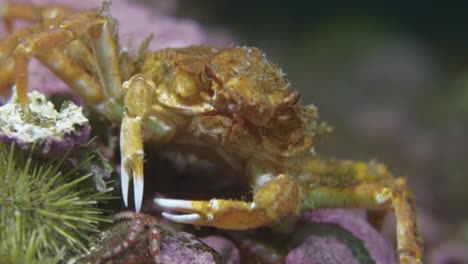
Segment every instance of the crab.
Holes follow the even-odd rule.
[[[161,233],[159,223],[155,218],[139,213],[125,211],[114,215],[114,222],[118,222],[126,220],[130,220],[129,231],[123,241],[117,245],[112,246],[109,250],[104,252],[99,258],[98,263],[105,263],[126,251],[136,243],[140,234],[143,233],[144,229],[148,229],[148,249],[150,257],[154,263],[161,263],[161,254],[160,249]],[[130,263],[138,263],[142,261],[137,258]]]
[[[302,211],[323,208],[356,208],[370,210],[370,217],[377,226],[386,211],[394,210],[397,221],[397,253],[400,263],[421,263],[422,247],[415,220],[415,208],[410,190],[403,179],[393,177],[383,165],[373,162],[367,163],[327,159],[315,154],[313,147],[320,133],[316,106],[302,104],[298,92],[292,89],[283,72],[255,47],[234,47],[219,49],[206,46],[194,46],[183,48],[171,48],[154,52],[146,50],[144,43],[134,57],[121,51],[117,43],[116,22],[105,7],[99,11],[76,12],[67,7],[6,3],[0,8],[3,19],[12,33],[0,42],[1,84],[5,86],[15,79],[17,96],[24,111],[28,113],[26,93],[29,57],[35,57],[79,94],[89,106],[115,123],[120,123],[121,185],[124,204],[128,205],[129,181],[133,180],[134,203],[137,212],[142,204],[144,176],[143,167],[144,156],[143,141],[152,142],[161,148],[167,147],[189,151],[197,155],[202,154],[229,165],[241,177],[248,177],[253,186],[253,201],[216,199],[197,201],[157,198],[154,203],[163,208],[178,211],[185,214],[162,213],[165,218],[181,223],[239,230],[252,229],[277,223],[281,219],[298,216]],[[30,26],[14,30],[11,26],[12,19],[23,19],[32,22]]]
[[[110,229],[102,233],[98,242],[92,251],[77,259],[75,263],[99,263],[97,264],[112,263],[132,264],[141,263],[206,263],[220,263],[220,256],[214,249],[203,243],[203,241],[191,234],[174,230],[158,217],[130,211],[122,211],[113,216],[114,224]],[[203,260],[206,262],[199,262]]]

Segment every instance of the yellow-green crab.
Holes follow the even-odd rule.
[[[76,12],[64,6],[37,6],[7,3],[1,7],[1,14],[8,26],[13,19],[24,19],[34,22],[29,26],[14,31],[0,42],[0,86],[15,78],[18,98],[23,108],[27,112],[26,91],[28,58],[34,56],[78,93],[86,103],[114,122],[121,122],[120,144],[121,152],[121,181],[123,200],[127,206],[129,182],[133,178],[135,208],[139,212],[143,195],[143,141],[150,141],[160,145],[181,146],[195,153],[207,148],[227,163],[242,177],[249,177],[254,187],[253,202],[213,199],[209,201],[193,201],[166,199],[154,199],[158,206],[187,213],[180,215],[162,213],[167,218],[177,222],[231,229],[250,229],[268,225],[288,216],[297,216],[301,211],[322,208],[356,208],[381,211],[395,210],[397,220],[397,252],[400,263],[421,263],[422,249],[415,221],[415,209],[410,192],[403,179],[393,178],[382,164],[324,160],[311,152],[318,130],[316,124],[317,114],[314,105],[301,105],[299,94],[291,88],[282,71],[269,61],[258,48],[238,47],[222,49],[200,46],[150,52],[143,49],[134,56],[119,56],[114,19],[105,12]]]

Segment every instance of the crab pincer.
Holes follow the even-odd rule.
[[[157,205],[163,208],[188,213],[179,215],[171,214],[164,212],[162,213],[164,217],[175,222],[197,225],[203,225],[217,227],[226,229],[241,230],[256,228],[270,224],[286,216],[299,215],[302,204],[302,192],[300,187],[297,182],[282,174],[256,188],[252,202],[218,199],[212,199],[208,201],[194,201],[157,198],[154,200]]]
[[[143,143],[143,133],[146,119],[152,106],[151,94],[154,87],[154,83],[145,79],[142,75],[135,75],[128,81],[124,82],[122,88],[125,95],[125,105],[121,128],[120,143],[121,153],[121,187],[123,199],[126,206],[128,205],[128,192],[130,179],[133,179],[134,198],[136,211],[140,211],[143,197],[144,178],[143,169],[143,160],[144,156]]]

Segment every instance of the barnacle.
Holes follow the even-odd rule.
[[[18,102],[18,98],[14,94],[6,104],[0,107],[0,141],[7,144],[14,143],[19,147],[23,149],[30,149],[34,146],[37,151],[43,154],[51,155],[64,153],[68,149],[73,146],[77,146],[85,143],[88,139],[90,128],[88,124],[88,119],[82,114],[82,108],[77,106],[71,102],[64,102],[61,107],[60,111],[57,111],[52,103],[45,98],[46,97],[35,90],[27,95],[28,99],[28,103],[29,113],[24,112]]]

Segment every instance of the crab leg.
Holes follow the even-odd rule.
[[[101,258],[98,263],[106,263],[112,258],[126,251],[127,250],[136,243],[138,237],[143,230],[144,226],[142,222],[142,219],[138,218],[134,219],[133,219],[130,225],[129,232],[126,239],[125,239],[111,250],[105,252]]]
[[[388,183],[373,183],[367,184],[365,183],[350,187],[313,187],[305,189],[305,194],[312,203],[314,208],[352,208],[369,209],[394,210],[396,215],[397,229],[397,244],[399,259],[399,263],[421,263],[422,252],[421,251],[421,241],[417,233],[414,204],[408,189],[403,179],[400,178]]]
[[[150,251],[150,253],[153,258],[154,263],[162,263],[161,260],[160,254],[161,254],[160,250],[160,246],[161,234],[159,228],[155,225],[153,225],[149,227],[150,231],[149,235],[148,240]]]
[[[11,87],[10,86],[14,81],[15,77],[15,62],[13,58],[6,58],[0,65],[0,72],[2,73],[0,76],[0,94],[6,95],[9,90],[7,89]]]
[[[173,221],[190,224],[213,226],[228,229],[248,229],[267,225],[286,216],[298,214],[301,209],[348,208],[373,210],[395,210],[397,222],[397,242],[399,262],[403,264],[416,263],[421,263],[422,253],[422,244],[416,227],[415,208],[410,191],[403,179],[399,178],[393,178],[383,165],[376,163],[368,163],[345,161],[326,161],[319,159],[312,159],[306,163],[305,168],[310,175],[302,177],[304,187],[300,188],[294,181],[288,181],[286,176],[281,175],[258,188],[255,192],[253,203],[237,201],[212,199],[211,201],[193,201],[155,198],[155,203],[166,209],[176,210],[187,214],[178,215],[163,213],[163,216]]]
[[[15,78],[15,70],[16,66],[14,57],[12,56],[14,51],[18,44],[18,40],[25,36],[34,32],[39,27],[35,26],[30,26],[28,27],[22,28],[16,31],[12,34],[8,36],[0,41],[0,72],[2,73],[0,77],[0,92],[5,93],[9,90],[14,82]]]
[[[333,161],[318,158],[308,159],[303,170],[308,172],[310,177],[305,180],[304,195],[309,203],[305,208],[354,208],[370,210],[368,217],[378,226],[381,219],[386,211],[394,210],[396,217],[396,228],[399,263],[421,263],[422,253],[422,242],[417,230],[415,207],[411,192],[403,178],[394,178],[384,165],[376,162],[365,163],[346,160]]]
[[[125,82],[122,86],[124,94],[124,113],[122,121],[120,137],[121,161],[121,186],[124,204],[128,206],[128,197],[129,181],[133,179],[135,210],[140,211],[143,195],[143,158],[144,154],[143,145],[143,133],[146,120],[150,112],[152,103],[152,93],[155,86],[153,82],[147,80],[141,75],[135,75],[130,80]]]
[[[4,3],[0,5],[0,16],[4,21],[6,27],[8,31],[12,31],[12,20],[17,19],[24,20],[32,22],[47,22],[55,19],[64,17],[73,14],[75,11],[72,9],[65,6],[55,5],[35,6],[28,3],[13,3]]]
[[[118,69],[118,56],[113,33],[114,31],[114,24],[111,19],[100,14],[92,12],[86,12],[73,15],[64,20],[57,26],[42,32],[31,35],[27,35],[21,38],[14,52],[16,63],[16,81],[18,98],[22,107],[27,111],[26,102],[27,68],[30,56],[35,56],[58,76],[73,88],[89,102],[93,102],[97,105],[96,109],[112,117],[120,117],[120,108],[116,107],[117,103],[120,99],[120,90],[121,86],[120,75]],[[71,42],[80,38],[84,33],[89,35],[98,67],[98,75],[102,83],[107,84],[101,87],[86,71],[72,62],[59,48],[64,47]],[[107,101],[102,102],[103,98]]]

